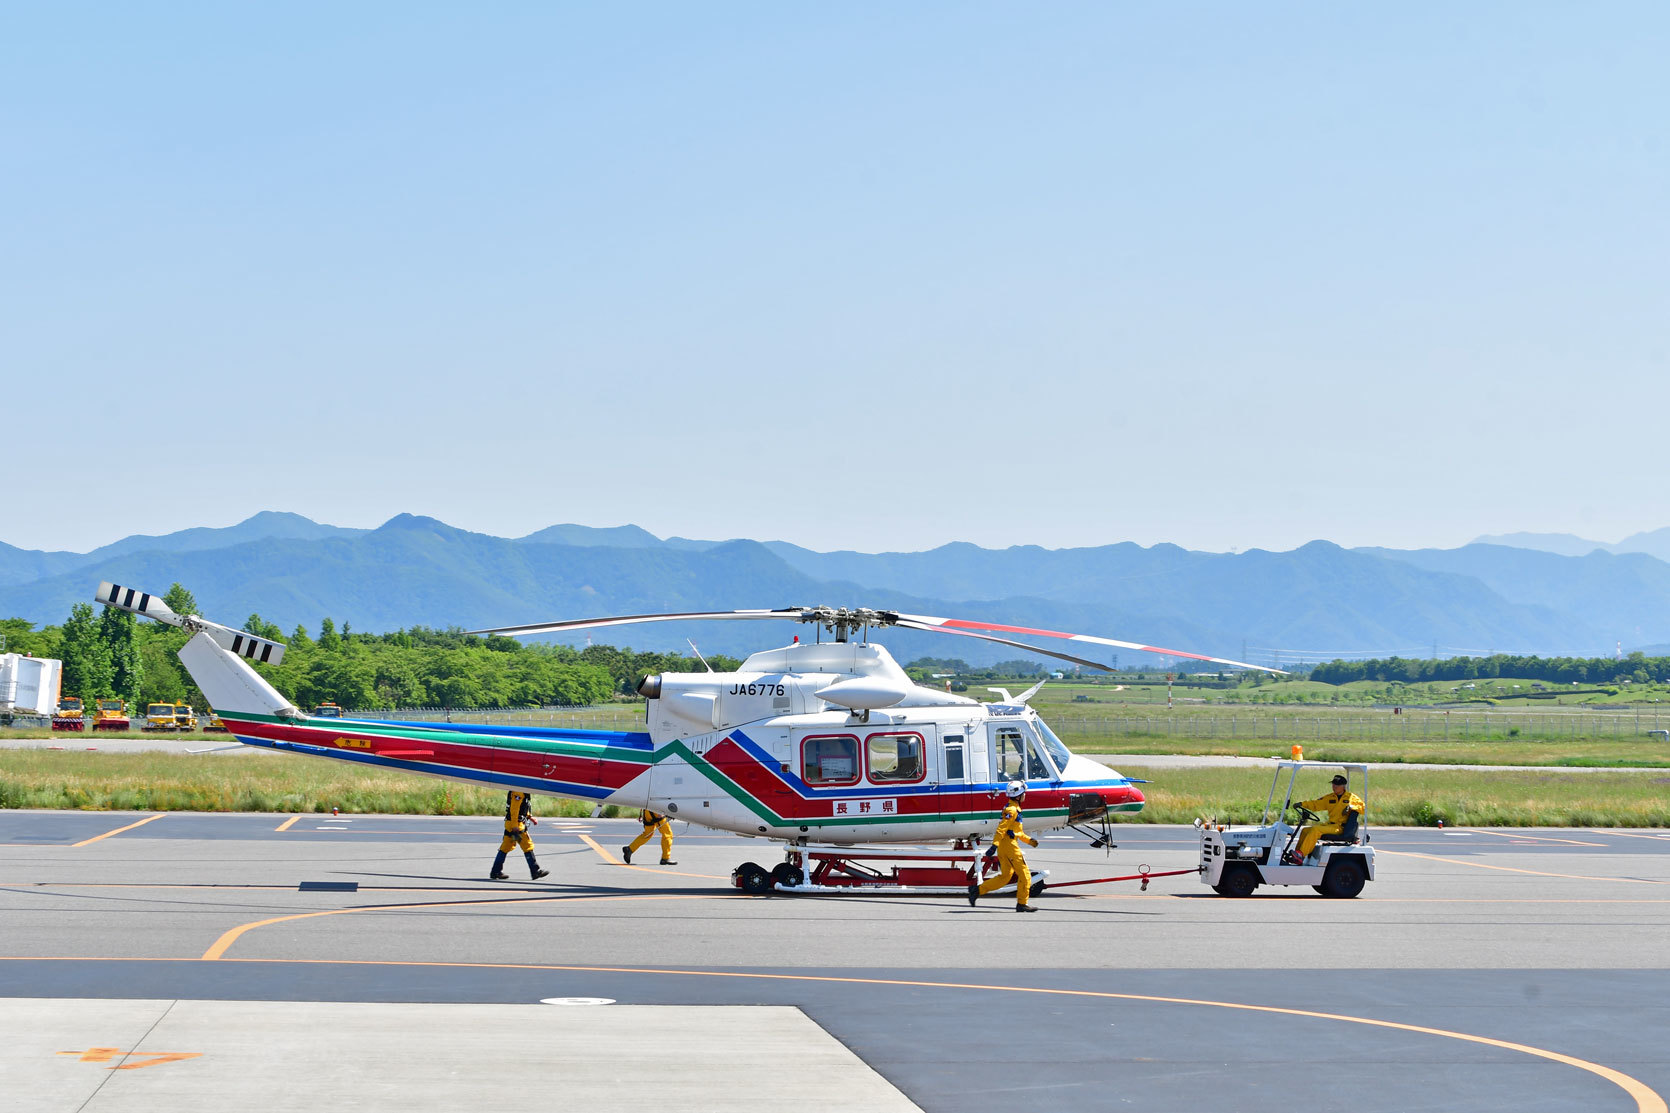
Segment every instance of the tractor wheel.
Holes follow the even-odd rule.
[[[734,874],[740,887],[747,893],[758,895],[773,892],[774,886],[772,874],[756,863],[749,862],[737,867]]]
[[[789,887],[801,885],[804,881],[804,873],[801,868],[785,861],[775,866],[771,872],[772,877],[776,884]]]
[[[1358,896],[1366,884],[1366,872],[1361,858],[1356,855],[1337,856],[1331,860],[1320,888],[1325,896],[1338,899],[1348,899]]]
[[[1046,887],[1046,882],[1042,878],[1033,882],[1029,888],[1029,898],[1035,898],[1041,895],[1044,891]]]
[[[1260,884],[1260,877],[1253,867],[1246,863],[1231,863],[1226,865],[1220,879],[1220,883],[1213,888],[1221,895],[1239,898],[1250,896]]]

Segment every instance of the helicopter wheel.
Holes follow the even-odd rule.
[[[775,866],[771,872],[772,879],[778,886],[792,887],[801,885],[804,881],[804,873],[801,868],[790,863],[784,862]]]
[[[1044,891],[1046,887],[1046,882],[1041,879],[1033,882],[1029,888],[1029,897],[1035,898],[1041,895]]]
[[[756,895],[760,895],[772,892],[774,888],[773,875],[758,864],[748,861],[734,871],[733,876],[744,892]]]

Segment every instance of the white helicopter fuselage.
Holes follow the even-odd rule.
[[[299,712],[227,644],[225,632],[204,629],[179,652],[182,661],[234,738],[254,746],[628,808],[648,808],[705,827],[800,843],[917,843],[989,837],[996,828],[1009,781],[1025,782],[1028,825],[1046,830],[1098,804],[1108,812],[1137,812],[1143,795],[1128,779],[1090,759],[1072,755],[1032,709],[1020,702],[988,704],[913,683],[882,646],[862,643],[795,644],[751,655],[736,673],[669,673],[645,679],[646,732],[630,732],[314,717]]]

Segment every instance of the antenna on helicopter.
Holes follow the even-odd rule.
[[[686,638],[687,642],[691,647],[693,652],[709,673],[713,673],[715,671],[702,655],[693,640]]]

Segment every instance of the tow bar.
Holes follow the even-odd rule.
[[[1141,882],[1140,891],[1146,891],[1150,880],[1155,878],[1178,875],[1202,873],[1202,867],[1158,872],[1152,872],[1145,862],[1139,865],[1137,874],[1055,883],[1043,883],[1036,891],[1040,892],[1046,890],[1075,886],[1137,880]]]

